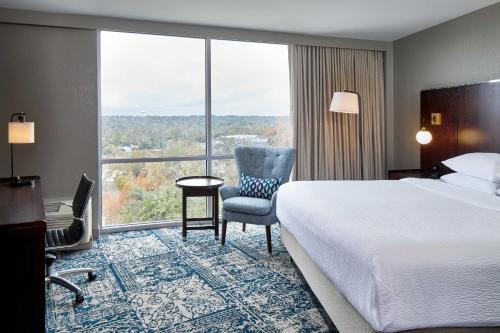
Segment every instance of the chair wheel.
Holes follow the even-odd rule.
[[[97,278],[97,274],[94,272],[89,272],[88,275],[88,280],[91,281],[95,280]]]
[[[84,297],[82,293],[77,293],[79,294],[76,294],[75,302],[78,304],[82,303],[84,301]]]

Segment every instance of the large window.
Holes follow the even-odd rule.
[[[288,66],[288,55],[286,46],[269,44],[213,40],[211,44],[212,77],[212,126],[213,148],[215,154],[231,154],[235,146],[241,144],[263,146],[290,146],[290,108]]]
[[[236,145],[273,146],[290,146],[290,109],[287,47],[282,45],[110,32],[101,32],[101,135],[102,167],[102,226],[156,222],[180,219],[181,211],[180,190],[173,184],[176,178],[188,175],[214,175],[223,177],[228,184],[236,183],[238,178],[232,152]],[[193,216],[205,215],[206,201],[198,198],[188,202],[188,215]]]

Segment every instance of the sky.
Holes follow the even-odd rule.
[[[205,39],[112,32],[101,32],[101,107],[102,115],[205,115]],[[290,107],[288,61],[287,45],[211,40],[212,80],[212,115],[267,115],[290,116]]]

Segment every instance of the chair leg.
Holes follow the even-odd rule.
[[[71,269],[60,271],[59,270],[56,274],[59,276],[71,275],[76,274],[83,273],[87,273],[88,279],[90,281],[96,280],[97,274],[92,268],[77,268],[75,269]]]
[[[271,226],[267,225],[265,226],[266,230],[266,234],[267,242],[268,251],[271,255],[272,251],[272,247],[271,232]]]
[[[246,230],[246,223],[242,223],[242,231],[245,232]]]
[[[84,300],[82,290],[77,286],[71,282],[61,277],[52,275],[54,276],[48,276],[49,283],[53,283],[61,286],[71,291],[76,293],[76,303],[80,303]]]
[[[75,269],[70,269],[59,271],[57,271],[57,275],[59,276],[72,275],[81,273],[85,273],[90,274],[94,273],[94,270],[91,268],[77,268]]]
[[[225,245],[226,234],[227,224],[227,220],[225,219],[223,219],[222,224],[222,230],[221,241],[221,245]]]

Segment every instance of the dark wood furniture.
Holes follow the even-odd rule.
[[[33,177],[35,184],[31,186],[13,187],[9,186],[9,178],[0,178],[0,252],[2,256],[2,271],[0,279],[0,285],[2,289],[1,331],[6,332],[45,332],[45,238],[46,226],[41,186],[39,177]]]
[[[191,176],[176,179],[176,186],[182,189],[182,236],[185,241],[186,239],[188,230],[194,230],[213,229],[215,232],[215,238],[218,239],[219,231],[219,210],[218,206],[219,200],[219,188],[224,184],[224,180],[222,178],[209,176]],[[205,217],[187,218],[187,197],[211,197],[212,201],[211,208],[212,212],[211,217]],[[188,222],[195,222],[211,220],[212,225],[192,226],[188,226]]]
[[[426,91],[421,91],[421,108],[422,126],[425,126],[431,133],[433,137],[431,143],[424,145],[420,145],[421,157],[421,169],[428,170],[435,164],[452,157],[457,156],[457,118],[458,114],[457,109],[457,97],[458,92],[456,88],[446,88]],[[431,113],[441,113],[441,125],[431,125]]]
[[[431,173],[427,171],[420,169],[403,169],[401,170],[388,170],[388,179],[391,180],[399,180],[403,178],[413,177],[414,178],[429,178],[431,177]]]
[[[500,152],[500,80],[439,89],[421,91],[421,126],[425,126],[433,136],[432,142],[426,145],[421,145],[421,169],[427,170],[444,160],[461,154],[473,152]],[[432,113],[441,113],[441,125],[435,125],[431,123]],[[452,171],[442,166],[441,174],[445,174]]]

